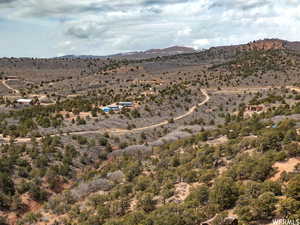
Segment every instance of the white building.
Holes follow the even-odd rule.
[[[29,105],[33,103],[33,100],[31,99],[19,99],[15,101],[18,103],[24,105]]]

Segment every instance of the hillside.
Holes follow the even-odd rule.
[[[242,45],[214,47],[204,51],[183,53],[187,49],[178,47],[161,50],[154,49],[147,52],[154,58],[133,59],[127,56],[121,59],[83,58],[32,59],[26,58],[0,58],[0,224],[19,225],[120,225],[224,225],[231,224],[270,225],[273,220],[285,218],[296,222],[300,217],[300,92],[300,66],[299,43],[274,39],[265,39]],[[181,54],[164,55],[166,51]]]

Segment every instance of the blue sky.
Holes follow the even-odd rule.
[[[295,0],[0,0],[0,57],[50,57],[71,54],[83,54],[104,55],[130,51],[169,47],[175,45],[189,46],[200,49],[218,45],[224,45],[244,43],[254,40],[266,38],[279,38],[293,41],[300,40],[300,0]]]

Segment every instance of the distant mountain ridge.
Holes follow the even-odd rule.
[[[143,59],[156,57],[161,56],[167,56],[181,54],[191,53],[198,52],[193,48],[181,46],[174,46],[170,47],[161,49],[152,49],[145,51],[137,51],[124,53],[120,53],[111,55],[104,56],[88,55],[67,55],[59,57],[57,58],[73,58],[71,59],[78,58],[83,58],[81,59],[90,58],[103,58],[128,59]]]

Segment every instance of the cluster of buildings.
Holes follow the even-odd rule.
[[[255,114],[259,114],[267,111],[268,107],[266,105],[260,104],[262,105],[250,105],[246,106],[244,113],[244,116],[247,117],[251,117]]]
[[[267,112],[268,110],[277,108],[281,107],[285,107],[285,105],[283,104],[277,103],[279,104],[273,103],[265,103],[267,104],[253,105],[247,105],[245,109],[244,116],[249,117],[253,116],[255,114],[260,114],[264,112]]]
[[[102,107],[101,110],[107,113],[113,111],[119,111],[123,108],[129,108],[133,107],[133,103],[131,102],[119,102],[116,104],[110,105]]]
[[[118,103],[102,107],[101,110],[107,113],[113,111],[119,111],[123,108],[130,108],[134,106],[133,102],[118,102]],[[27,99],[23,98],[21,99],[17,99],[15,102],[17,106],[28,106],[32,105],[39,104],[39,101],[35,99]]]

